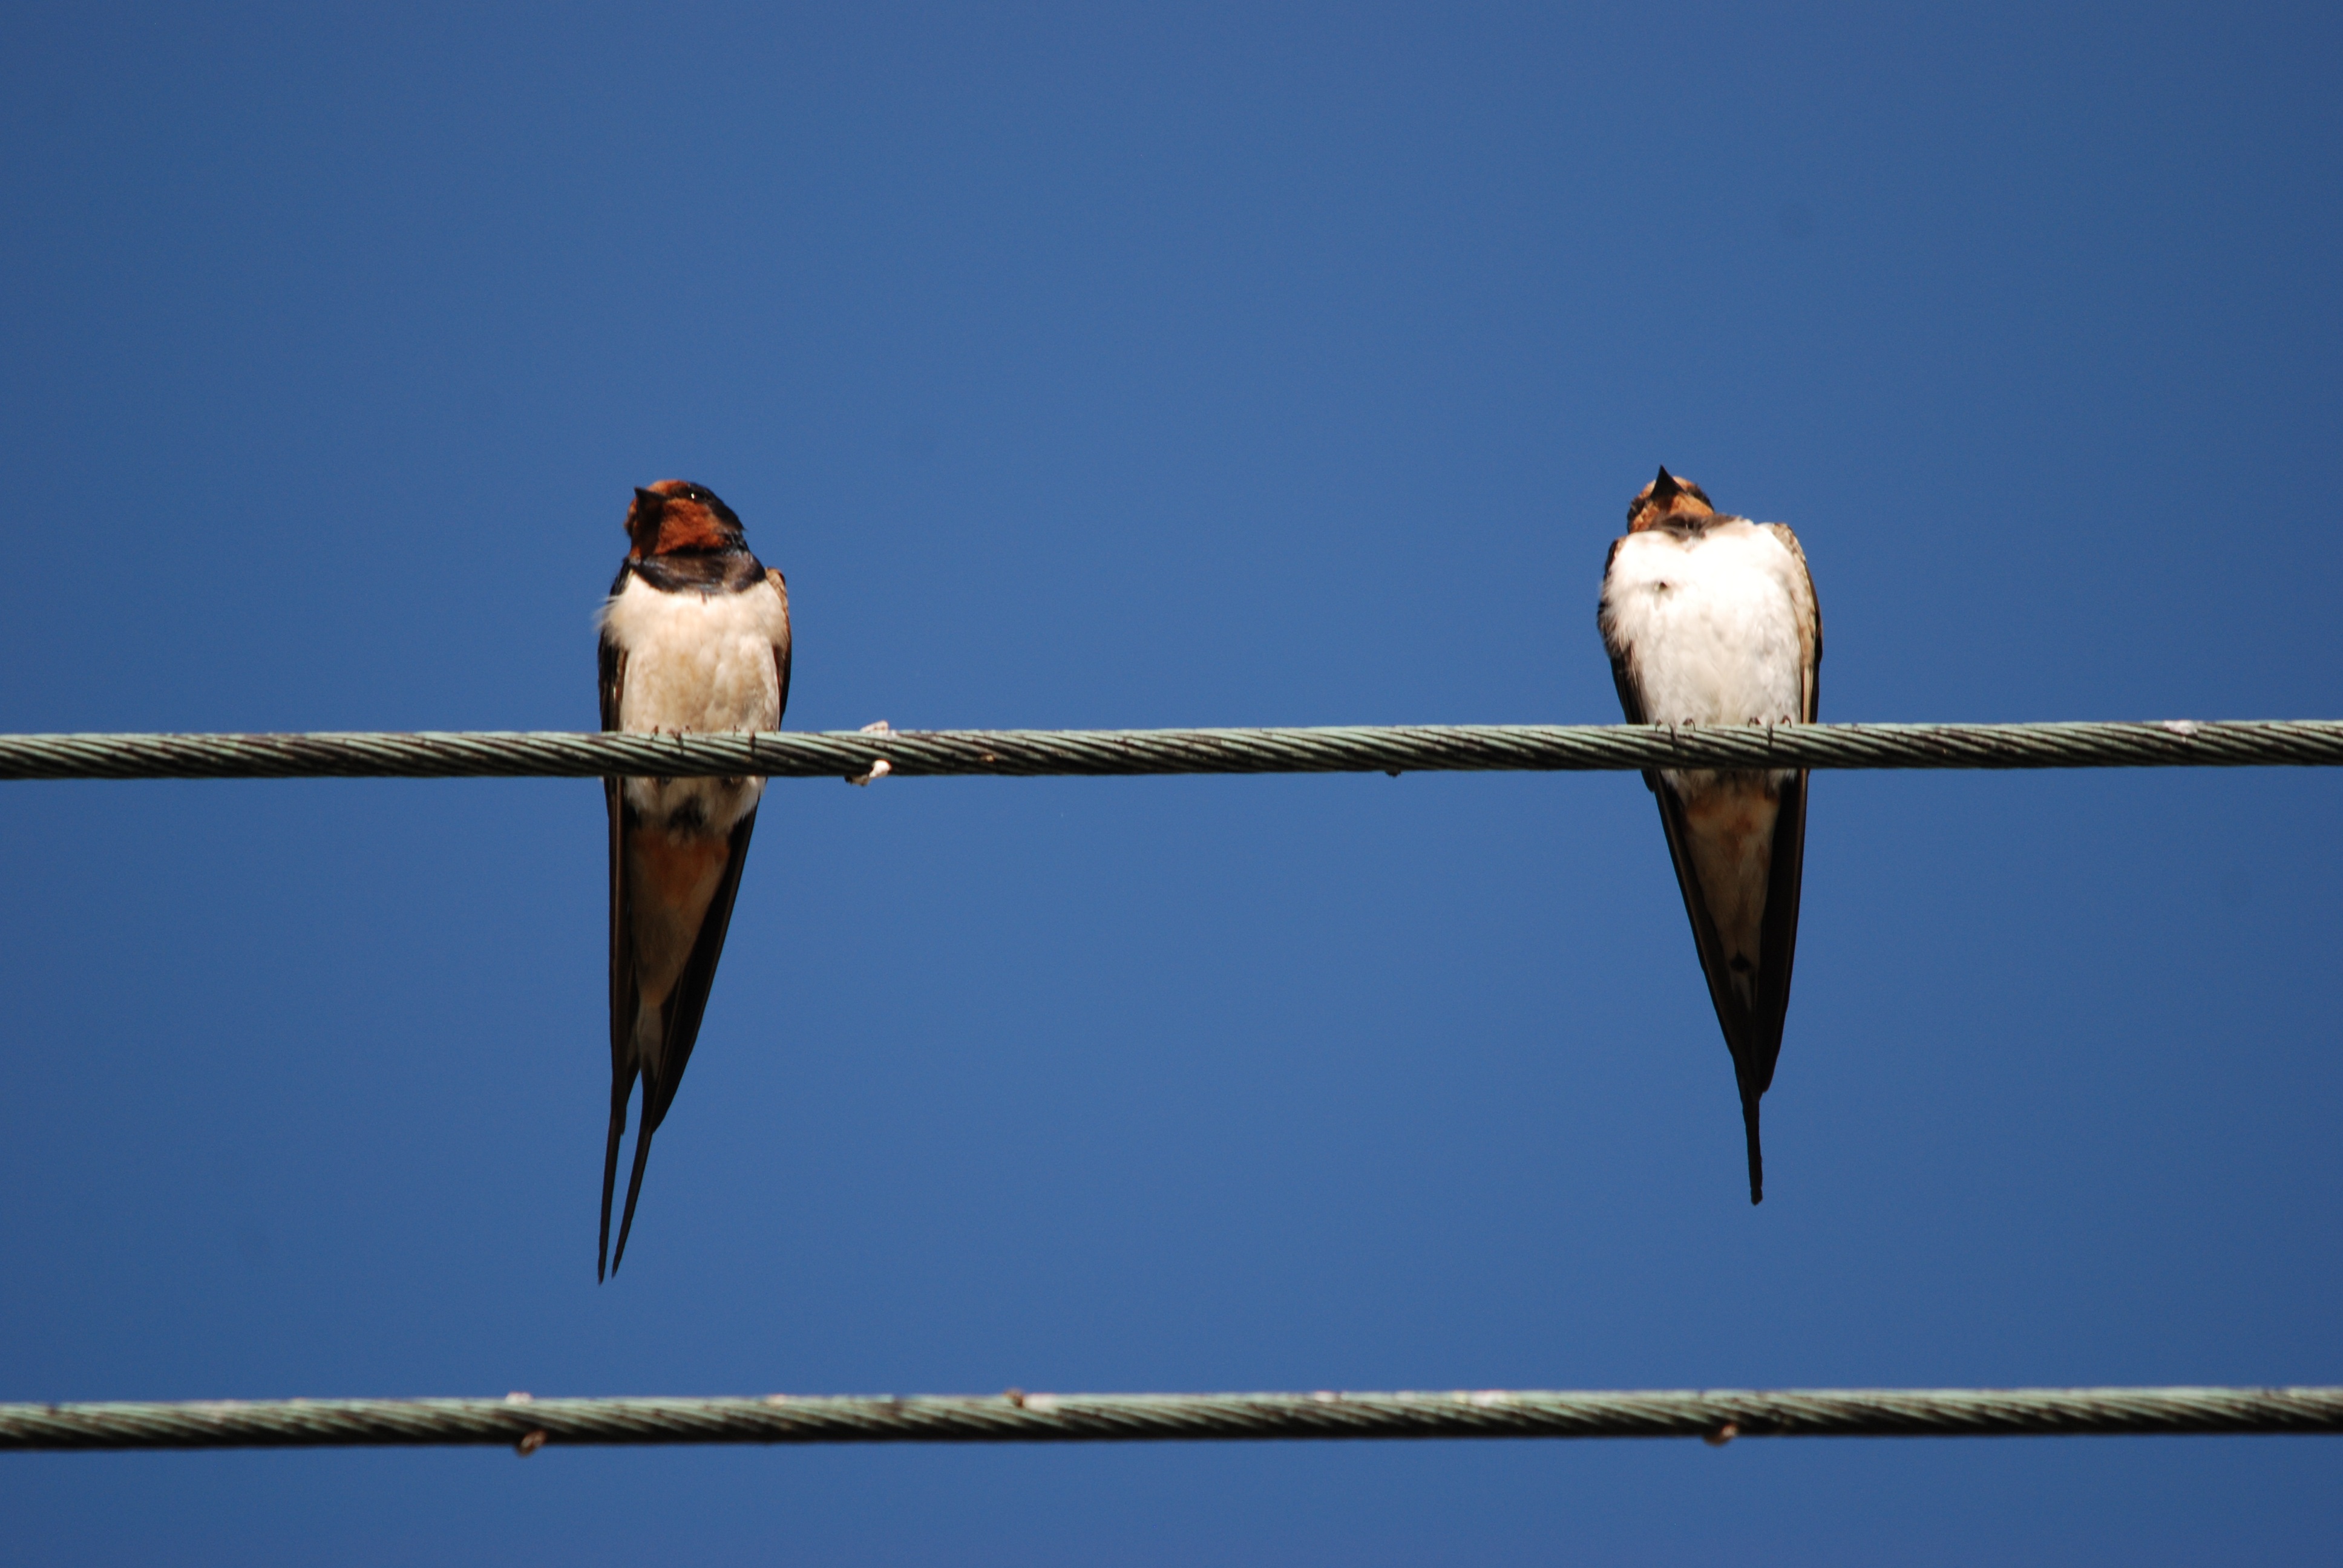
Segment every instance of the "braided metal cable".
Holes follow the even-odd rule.
[[[1932,1436],[2306,1433],[2343,1432],[2343,1388],[2120,1387],[2061,1389],[1286,1393],[866,1397],[467,1399],[0,1404],[0,1449],[40,1450],[506,1444],[528,1452],[556,1444],[1079,1442],[1386,1438],[1536,1437]]]
[[[2172,721],[1993,724],[1853,724],[1681,728],[1617,725],[1453,725],[1111,730],[960,730],[660,735],[579,732],[376,732],[286,734],[0,734],[0,779],[354,777],[866,777],[880,761],[896,775],[1108,775],[1444,770],[1612,770],[1661,768],[2025,769],[2180,766],[2343,766],[2343,720]]]

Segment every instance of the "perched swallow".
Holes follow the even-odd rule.
[[[1818,608],[1805,556],[1789,528],[1715,513],[1703,490],[1663,468],[1629,505],[1628,532],[1610,548],[1597,619],[1629,723],[1767,726],[1815,721],[1822,637]],[[1647,770],[1715,1011],[1734,1060],[1745,1123],[1752,1203],[1763,1201],[1759,1101],[1774,1077],[1788,1002],[1799,908],[1807,783],[1805,770]]]
[[[602,1197],[598,1281],[623,1258],[652,1138],[668,1112],[697,1038],[727,932],[765,779],[754,778],[608,779],[612,1093]],[[625,524],[631,544],[599,615],[599,675],[602,729],[639,732],[755,731],[778,729],[789,693],[791,642],[785,579],[749,551],[738,516],[707,488],[669,479],[636,491]],[[638,1075],[644,1092],[616,1258],[609,1255],[610,1209],[628,1103]]]

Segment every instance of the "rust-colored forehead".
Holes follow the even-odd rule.
[[[739,519],[721,498],[705,486],[679,479],[664,479],[641,487],[641,494],[659,496],[665,504],[660,509],[667,511],[699,509],[707,511],[724,524],[739,527]],[[639,494],[632,509],[639,509],[642,504]]]
[[[1698,483],[1679,476],[1671,476],[1676,491],[1695,498],[1704,505],[1713,505]],[[1638,504],[1647,501],[1659,483],[1656,478],[1645,484],[1638,492],[1634,499]]]
[[[1715,515],[1715,508],[1703,489],[1696,483],[1678,476],[1670,476],[1673,488],[1664,502],[1655,503],[1652,498],[1661,481],[1656,477],[1641,488],[1631,502],[1628,513],[1630,532],[1648,528],[1669,517],[1683,516],[1703,517]]]

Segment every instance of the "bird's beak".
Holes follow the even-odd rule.
[[[628,532],[639,542],[649,534],[655,533],[668,498],[660,493],[643,487],[636,487],[635,500],[628,517],[626,525]]]

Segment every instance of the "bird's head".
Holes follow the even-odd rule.
[[[1646,529],[1672,518],[1707,518],[1715,513],[1704,492],[1695,483],[1674,477],[1663,465],[1654,480],[1645,486],[1629,504],[1628,525],[1630,533]]]
[[[714,551],[742,547],[745,537],[738,516],[714,493],[697,484],[670,479],[636,489],[625,525],[633,545],[628,555],[634,558],[682,552]]]

